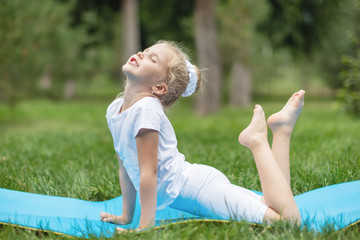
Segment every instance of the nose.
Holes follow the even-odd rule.
[[[144,57],[144,53],[142,52],[138,52],[137,55],[140,59],[143,59]]]

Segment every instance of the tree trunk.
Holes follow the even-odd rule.
[[[140,34],[139,25],[138,4],[138,0],[122,0],[122,24],[123,28],[122,39],[122,63],[128,59],[131,55],[137,53],[140,49]]]
[[[70,100],[71,99],[75,96],[75,92],[76,88],[75,81],[71,79],[68,79],[65,84],[64,91],[64,97],[66,100]]]
[[[197,96],[195,104],[195,111],[198,113],[203,115],[209,113],[217,111],[220,107],[221,93],[221,76],[222,76],[217,42],[217,38],[215,18],[215,7],[218,0],[196,0],[195,11],[195,34],[196,40],[197,56],[200,68],[204,68],[206,69],[203,73],[204,80],[202,85],[203,93]]]
[[[43,90],[50,90],[52,85],[51,68],[48,66],[46,66],[45,70],[39,82],[40,88]]]
[[[252,100],[251,97],[252,87],[251,82],[251,78],[252,78],[250,70],[239,61],[235,61],[232,67],[230,83],[230,104],[236,106],[248,106],[250,105]]]

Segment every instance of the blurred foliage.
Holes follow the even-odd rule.
[[[352,46],[350,53],[342,56],[342,61],[343,65],[339,76],[343,83],[343,87],[339,92],[339,96],[344,104],[346,111],[356,116],[360,117],[360,26],[358,25],[350,35]],[[356,1],[355,8],[358,13],[356,16],[356,22],[360,24],[360,2]]]
[[[121,84],[119,80],[121,51],[119,42],[122,34],[121,16],[122,0],[99,0],[12,0],[1,2],[0,15],[0,101],[12,103],[29,96],[59,98],[63,97],[65,83],[70,80],[75,82],[79,92],[88,98],[101,86],[101,93],[96,97],[112,93],[111,87],[119,88]],[[217,8],[218,40],[220,50],[225,83],[233,61],[239,60],[251,69],[256,87],[261,86],[267,89],[278,89],[298,81],[299,78],[309,78],[311,83],[315,76],[327,82],[329,87],[340,88],[347,78],[343,72],[339,79],[341,68],[341,55],[349,55],[343,59],[356,59],[355,52],[354,37],[359,36],[360,30],[359,11],[355,11],[359,4],[359,0],[293,0],[289,1],[279,0],[219,0]],[[194,1],[188,0],[139,0],[139,15],[142,47],[149,46],[159,39],[167,39],[181,42],[184,46],[194,50],[188,53],[195,59],[194,33]],[[40,86],[39,82],[48,75],[52,84],[47,90]],[[349,69],[349,64],[345,63],[344,69]],[[287,79],[290,74],[293,79]],[[271,84],[276,87],[268,88]]]
[[[222,63],[225,75],[223,78],[225,82],[229,85],[231,70],[235,61],[239,61],[248,68],[252,68],[255,73],[261,75],[261,72],[266,71],[261,64],[264,60],[262,50],[268,46],[269,46],[268,41],[256,31],[257,24],[263,20],[268,10],[268,5],[266,0],[257,1],[245,0],[221,0],[217,10],[217,16],[219,29],[218,36],[218,41],[222,58]],[[226,94],[226,91],[222,91]]]
[[[101,45],[105,43],[110,44],[114,39],[114,25],[117,26],[115,21],[116,21],[117,12],[118,12],[121,6],[121,0],[108,0],[104,1],[92,0],[57,0],[57,1],[66,3],[73,2],[73,6],[69,11],[70,25],[75,28],[83,28],[89,36],[86,43],[83,47],[85,48],[94,47]]]
[[[342,80],[344,84],[343,88],[339,91],[339,95],[343,102],[347,111],[348,112],[357,116],[360,117],[360,48],[355,52],[357,52],[356,56],[347,55],[342,58],[344,66],[340,74]]]
[[[53,1],[36,0],[31,2],[18,0],[12,1],[2,1],[0,26],[1,30],[0,67],[1,89],[1,99],[12,103],[25,95],[29,95],[37,91],[37,82],[46,67],[50,68],[53,73],[61,78],[73,76],[76,70],[71,66],[78,56],[79,43],[81,40],[81,34],[76,34],[68,28],[67,15],[69,6],[57,3]]]
[[[344,104],[346,111],[356,116],[360,117],[360,2],[356,1],[355,4],[355,8],[358,14],[356,16],[356,21],[358,24],[350,36],[351,42],[352,47],[350,53],[342,56],[342,63],[343,63],[341,71],[339,75],[342,81],[343,85],[339,92],[339,96]]]
[[[100,63],[104,58],[111,59],[111,52],[100,47],[96,49],[84,49],[84,46],[88,43],[89,39],[85,33],[85,27],[80,27],[76,29],[71,28],[69,12],[73,7],[74,1],[63,3],[57,1],[37,0],[32,1],[15,0],[11,1],[3,1],[0,10],[1,17],[0,22],[1,39],[0,54],[0,99],[11,104],[15,103],[24,97],[44,95],[57,98],[62,97],[64,84],[67,80],[78,81],[80,78],[85,79],[87,74],[92,75],[99,71]],[[39,84],[41,78],[47,74],[50,82],[46,89],[42,89]],[[94,17],[90,13],[84,17],[88,21],[92,21]]]
[[[270,10],[267,18],[265,18],[263,22],[259,24],[259,29],[266,34],[275,46],[280,47],[287,47],[296,54],[310,54],[318,48],[322,46],[326,41],[330,41],[329,37],[334,33],[334,29],[339,28],[339,24],[343,17],[343,6],[347,6],[350,1],[332,0],[328,1],[320,0],[294,0],[290,1],[282,0],[268,0],[270,6]]]
[[[224,57],[223,61],[225,65],[229,64],[236,59],[240,59],[243,61],[249,61],[254,54],[257,43],[263,40],[257,33],[256,30],[257,23],[263,20],[268,8],[266,1],[264,0],[254,2],[250,0],[225,0],[220,2],[218,8],[217,15],[219,27],[219,35],[218,37],[221,50]]]
[[[140,21],[141,41],[142,48],[145,48],[157,41],[161,39],[171,40],[181,42],[193,42],[193,30],[192,18],[194,1],[190,0],[169,0],[165,1],[159,0],[138,0],[139,14]],[[70,11],[71,25],[75,27],[81,26],[85,28],[87,33],[92,38],[88,40],[89,45],[100,45],[106,43],[108,44],[114,41],[119,41],[118,31],[121,30],[121,20],[122,0],[109,0],[105,1],[91,0],[76,0],[73,7]],[[95,16],[89,22],[88,15]],[[68,2],[71,0],[57,0],[63,2]]]
[[[74,0],[73,6],[69,11],[71,26],[76,29],[81,27],[85,30],[87,37],[87,42],[83,46],[84,49],[92,48],[95,49],[101,48],[108,49],[112,54],[112,62],[106,62],[107,69],[110,74],[110,79],[118,81],[119,76],[122,77],[121,66],[123,58],[121,46],[123,33],[122,28],[122,0],[109,0],[105,1],[91,0]],[[143,49],[153,44],[160,39],[173,40],[181,43],[186,47],[194,50],[193,27],[193,8],[194,2],[191,0],[169,0],[165,1],[159,0],[140,0],[138,3],[138,9],[140,24],[140,36],[141,48]],[[58,0],[56,1],[67,3],[73,0]],[[195,53],[190,52],[189,55],[195,56]]]
[[[337,77],[341,67],[340,56],[349,50],[350,40],[349,35],[358,24],[354,21],[354,17],[358,14],[353,7],[359,2],[356,0],[331,0],[327,1],[321,0],[294,0],[290,1],[280,0],[268,0],[270,8],[268,16],[259,25],[259,31],[265,34],[272,43],[275,48],[287,48],[307,71],[307,65],[316,65],[329,86],[337,88],[341,86],[341,82]],[[307,78],[306,74],[302,78]]]
[[[139,8],[141,27],[141,39],[142,47],[146,47],[153,44],[160,39],[176,41],[181,42],[193,48],[192,44],[194,35],[193,16],[194,0],[169,0],[165,1],[159,0],[139,0]]]

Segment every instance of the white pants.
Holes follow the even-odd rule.
[[[262,223],[265,212],[267,210],[268,206],[261,201],[261,196],[247,189],[231,184],[226,176],[215,168],[204,165],[186,163],[186,165],[184,173],[186,177],[186,181],[181,191],[170,207],[193,214],[205,217],[209,217],[217,219],[224,219],[245,220],[251,222]]]

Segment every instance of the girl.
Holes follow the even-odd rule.
[[[201,82],[201,76],[198,68],[189,62],[188,58],[174,42],[160,41],[154,45],[130,57],[122,69],[127,79],[123,96],[116,99],[108,107],[106,117],[114,141],[114,145],[120,167],[119,174],[121,188],[123,196],[123,211],[121,217],[106,213],[99,214],[102,221],[123,225],[131,223],[134,213],[136,193],[140,194],[141,212],[139,229],[147,228],[154,225],[156,210],[169,206],[176,209],[202,216],[215,216],[219,218],[230,218],[260,223],[264,221],[270,222],[282,219],[300,223],[300,215],[290,187],[289,152],[290,139],[293,128],[302,108],[305,92],[302,90],[294,94],[280,112],[272,115],[267,121],[268,125],[273,133],[273,141],[271,149],[267,139],[267,126],[264,113],[260,105],[255,106],[253,117],[249,125],[239,136],[239,142],[252,151],[260,178],[263,198],[247,189],[231,184],[227,177],[219,171],[209,166],[187,163],[183,154],[179,153],[175,133],[170,122],[164,113],[163,107],[168,107],[176,101],[179,96],[190,96],[199,89]],[[122,231],[121,227],[117,229],[118,233]]]

